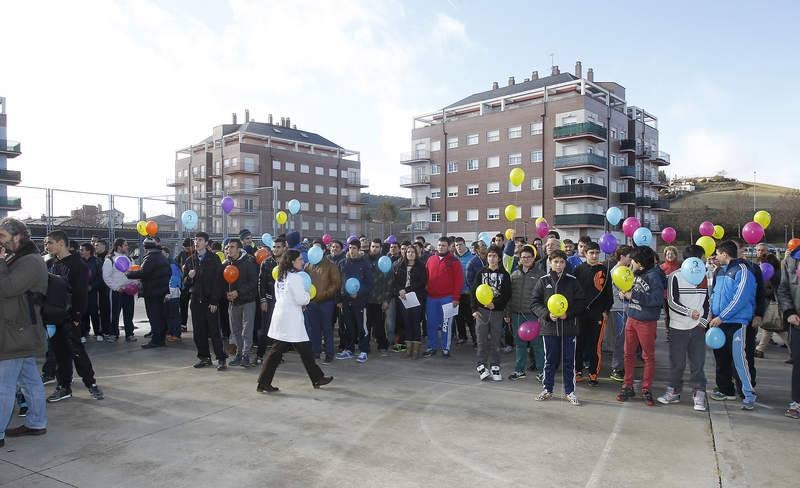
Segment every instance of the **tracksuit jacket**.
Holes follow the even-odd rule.
[[[744,261],[740,259],[734,259],[726,266],[719,266],[715,272],[713,290],[711,298],[711,310],[714,317],[719,317],[723,323],[734,324],[750,324],[756,310],[756,290],[757,286],[755,278]]]
[[[577,336],[579,331],[578,316],[584,312],[585,306],[585,297],[582,288],[574,276],[565,272],[560,275],[551,271],[550,273],[541,277],[534,288],[533,301],[533,311],[539,319],[541,327],[539,335],[548,336]],[[554,322],[550,318],[550,313],[546,303],[553,294],[561,294],[567,299],[568,307],[566,314],[566,319],[559,319]]]

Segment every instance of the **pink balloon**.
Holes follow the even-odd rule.
[[[639,220],[635,217],[627,217],[623,222],[622,228],[624,233],[627,237],[632,237],[634,233],[641,225]]]
[[[526,321],[521,324],[518,331],[518,334],[521,340],[527,342],[532,341],[538,337],[540,330],[540,325],[539,321]]]
[[[549,230],[549,226],[547,222],[545,221],[541,221],[536,225],[536,229],[537,235],[541,238],[543,238],[548,234]]]
[[[330,241],[331,243],[333,239],[331,235],[327,234],[325,234],[322,236],[322,240],[325,245],[330,244]]]
[[[749,222],[744,225],[741,231],[743,239],[749,244],[755,244],[759,242],[764,236],[764,229],[759,223],[755,222]]]
[[[661,237],[666,243],[671,244],[676,239],[677,235],[676,230],[672,227],[667,227],[661,230]]]
[[[713,236],[714,232],[714,224],[709,221],[705,221],[700,224],[699,229],[699,233],[703,236],[709,236],[709,237]]]

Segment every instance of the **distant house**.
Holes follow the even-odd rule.
[[[151,217],[150,216],[147,220],[155,221],[158,225],[160,231],[175,231],[177,226],[177,221],[173,216],[162,214]]]
[[[669,193],[681,194],[693,192],[695,191],[695,186],[694,182],[687,180],[681,181],[675,181],[671,183],[668,189]]]
[[[115,209],[104,211],[99,212],[98,218],[98,222],[100,226],[105,227],[112,225],[115,227],[122,227],[124,220],[124,213]]]

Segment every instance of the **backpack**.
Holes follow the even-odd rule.
[[[68,320],[72,302],[72,298],[68,282],[62,277],[52,273],[48,273],[48,283],[46,295],[39,295],[38,303],[41,308],[41,314],[44,324],[49,324],[60,325]]]

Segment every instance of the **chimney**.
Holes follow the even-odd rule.
[[[245,119],[245,123],[250,122],[249,111],[249,109],[245,109],[245,113],[244,117]]]
[[[515,80],[514,76],[512,76],[508,78],[508,86],[512,86],[515,85]]]
[[[587,80],[593,82],[594,80],[594,75],[592,67],[587,70]]]
[[[293,127],[291,128],[296,130],[297,128],[296,124],[294,124],[291,126]]]
[[[553,65],[555,66],[552,66],[552,76],[559,75],[560,73],[559,67],[557,65]]]
[[[271,126],[273,123],[273,116],[270,112],[268,115],[268,122]]]
[[[288,129],[291,125],[290,121],[290,117],[286,117],[286,126]]]
[[[492,85],[492,89],[494,90],[499,88],[498,82],[493,82]]]
[[[579,61],[577,61],[575,65],[575,70],[574,75],[578,78],[582,78],[582,63]]]
[[[285,127],[285,117],[281,117],[281,121],[280,125],[281,127]]]
[[[538,80],[539,78],[539,76],[538,71],[533,71],[531,76],[531,80]]]
[[[237,115],[234,111],[234,113],[232,113],[232,124],[237,124]]]
[[[526,83],[530,81],[530,78],[526,78],[525,77],[524,82],[526,82]]]

